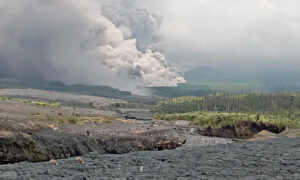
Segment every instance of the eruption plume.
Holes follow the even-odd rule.
[[[131,90],[138,86],[175,86],[179,83],[185,82],[183,76],[175,69],[168,65],[166,59],[162,53],[150,50],[146,47],[153,42],[155,38],[155,31],[142,33],[142,30],[155,29],[158,23],[146,13],[153,23],[141,30],[138,29],[140,20],[148,20],[150,19],[141,18],[132,23],[127,24],[122,21],[114,22],[104,15],[108,13],[101,13],[101,6],[98,2],[91,0],[13,0],[2,0],[0,4],[0,76],[37,78],[62,81],[66,83],[74,83],[97,84],[108,85],[122,89]]]

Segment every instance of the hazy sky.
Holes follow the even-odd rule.
[[[233,66],[238,64],[247,67],[299,68],[300,66],[300,1],[296,0],[184,0],[146,0],[146,2],[142,1],[137,2],[142,6],[147,7],[163,16],[163,22],[159,33],[163,39],[160,45],[167,55],[167,57],[180,64],[192,66],[204,64]]]
[[[105,84],[128,90],[134,89],[138,86],[172,86],[185,80],[180,72],[194,67],[206,65],[220,67],[229,67],[233,70],[270,69],[300,69],[300,1],[294,0],[153,0],[0,0],[0,76],[38,77],[44,79],[61,81],[68,83]]]

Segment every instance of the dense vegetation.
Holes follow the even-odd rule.
[[[226,125],[231,125],[243,121],[267,122],[282,126],[293,128],[300,128],[300,94],[295,93],[293,94],[275,94],[253,93],[248,94],[238,94],[234,95],[230,94],[218,94],[199,97],[182,97],[170,99],[162,101],[157,105],[153,107],[152,111],[156,112],[154,118],[158,119],[173,120],[186,120],[191,121],[192,124],[196,125],[218,127]]]
[[[218,94],[210,95],[199,97],[182,97],[165,100],[161,102],[152,110],[159,113],[181,113],[197,111],[229,112],[257,113],[282,114],[289,116],[295,115],[300,113],[300,94],[295,93],[293,94],[277,94],[255,93],[251,93],[247,94]]]

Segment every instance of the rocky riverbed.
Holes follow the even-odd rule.
[[[67,180],[84,179],[226,179],[230,180],[235,179],[254,180],[258,179],[265,180],[273,179],[284,180],[289,179],[291,180],[300,179],[300,138],[280,138],[263,141],[246,142],[229,144],[221,144],[214,146],[198,147],[200,146],[186,146],[173,150],[145,152],[135,152],[119,155],[104,155],[93,153],[83,156],[84,164],[79,163],[75,158],[71,158],[63,160],[57,160],[58,165],[54,165],[49,162],[35,163],[22,162],[17,164],[0,166],[0,179],[29,179],[69,179]]]

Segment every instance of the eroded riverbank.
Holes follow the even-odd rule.
[[[97,179],[229,179],[242,179],[246,180],[253,179],[300,179],[300,138],[280,138],[271,140],[226,144],[221,144],[214,146],[201,147],[195,146],[186,146],[173,150],[146,152],[135,152],[127,154],[117,155],[104,155],[93,153],[83,156],[84,164],[78,163],[75,158],[71,158],[63,160],[58,160],[58,165],[55,166],[48,162],[38,163],[30,163],[24,162],[11,165],[4,165],[0,166],[0,179]]]

